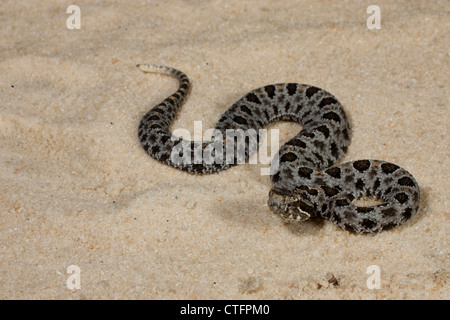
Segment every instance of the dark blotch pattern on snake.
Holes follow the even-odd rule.
[[[342,106],[336,98],[329,93],[317,87],[294,83],[268,85],[251,91],[236,102],[222,115],[215,128],[225,136],[226,129],[259,130],[272,121],[285,120],[300,122],[302,130],[280,148],[278,155],[279,168],[271,177],[273,187],[269,194],[268,205],[274,213],[289,221],[300,221],[316,217],[326,219],[349,231],[357,233],[371,233],[394,228],[404,223],[417,212],[419,204],[419,188],[413,176],[402,168],[394,164],[379,160],[359,160],[334,166],[346,151],[350,141],[350,130],[348,121]],[[143,117],[139,125],[138,134],[141,145],[150,156],[173,167],[192,173],[203,174],[221,171],[237,163],[236,158],[231,161],[173,161],[171,157],[172,150],[181,143],[191,149],[192,155],[201,154],[217,141],[206,142],[186,140],[173,136],[169,128],[190,89],[189,80],[185,74],[173,68],[143,64],[138,66],[143,72],[157,72],[175,77],[179,82],[178,90],[153,108]],[[365,197],[374,197],[380,200],[381,204],[370,206],[356,206],[353,201]],[[246,158],[254,151],[249,144],[243,152]],[[225,160],[226,154],[216,155]]]

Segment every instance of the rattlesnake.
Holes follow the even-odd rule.
[[[269,194],[268,206],[276,214],[288,221],[300,221],[317,217],[326,219],[349,231],[357,233],[371,233],[389,229],[401,225],[417,212],[419,205],[419,187],[413,176],[404,169],[392,163],[379,160],[358,160],[334,166],[346,151],[350,141],[350,127],[343,108],[337,99],[329,93],[317,87],[295,83],[273,84],[258,88],[248,93],[232,105],[221,117],[216,126],[221,141],[213,140],[207,142],[187,140],[173,136],[169,128],[190,89],[189,79],[184,73],[169,67],[142,64],[137,66],[141,71],[167,74],[179,80],[179,89],[145,114],[141,120],[138,129],[138,135],[141,145],[150,156],[173,167],[192,173],[201,174],[217,172],[236,164],[238,152],[246,158],[255,150],[247,138],[244,149],[233,149],[236,154],[229,160],[224,149],[210,153],[216,161],[212,161],[202,157],[203,152],[210,150],[214,143],[226,143],[226,130],[257,131],[275,120],[286,120],[299,122],[302,126],[302,130],[280,148],[277,157],[279,167],[271,174],[272,188]],[[365,197],[374,197],[379,199],[381,203],[373,206],[356,206],[353,201]],[[182,146],[184,154],[188,149],[189,161],[175,161],[173,149]],[[200,161],[191,161],[193,156],[199,156]]]

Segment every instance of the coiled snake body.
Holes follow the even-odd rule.
[[[317,87],[294,83],[268,85],[251,91],[236,102],[222,115],[216,126],[217,131],[223,134],[221,143],[225,142],[226,130],[259,130],[269,123],[278,120],[298,121],[302,126],[302,130],[279,149],[277,161],[279,165],[276,171],[271,175],[272,189],[269,194],[268,205],[274,213],[289,221],[300,221],[316,217],[326,219],[349,231],[357,233],[371,233],[389,229],[401,225],[417,212],[419,205],[419,188],[413,176],[404,169],[394,164],[379,160],[359,160],[333,166],[345,153],[350,141],[350,130],[348,121],[342,106],[336,98],[329,93]],[[167,67],[143,64],[137,67],[145,72],[154,72],[169,75],[179,80],[179,87],[177,91],[153,108],[141,119],[138,130],[139,139],[146,152],[154,158],[173,167],[192,173],[203,174],[221,171],[237,163],[236,155],[229,161],[211,161],[205,158],[198,161],[174,161],[173,150],[181,145],[189,149],[189,155],[201,155],[217,141],[204,142],[186,140],[173,136],[169,128],[190,89],[189,81],[186,75],[180,71]],[[353,204],[354,200],[364,197],[377,197],[382,203],[366,207]],[[241,152],[246,158],[254,151],[249,142]],[[215,148],[212,154],[217,159],[226,159],[225,149],[221,155]]]

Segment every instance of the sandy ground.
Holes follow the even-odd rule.
[[[66,9],[72,1],[45,1],[35,5],[28,1],[4,1],[0,1],[0,299],[427,299],[448,299],[449,237],[449,100],[450,18],[448,1],[376,1],[381,10],[381,30],[369,30],[366,25],[368,4],[358,1],[110,1],[106,2],[76,1],[81,10],[81,30],[68,30]],[[168,77],[141,73],[134,65],[147,62],[177,67],[189,75],[193,83],[191,94],[172,127],[193,130],[193,121],[203,120],[203,129],[212,128],[224,110],[251,89],[275,82],[301,82],[324,88],[341,100],[353,124],[352,144],[342,162],[373,157],[396,163],[413,173],[421,188],[421,203],[419,213],[402,227],[375,235],[353,235],[328,222],[309,222],[297,227],[288,226],[269,211],[266,203],[270,185],[269,177],[259,174],[262,165],[243,165],[209,176],[193,176],[158,163],[146,154],[137,140],[137,124],[148,109],[173,92],[178,84]],[[280,123],[270,127],[280,129],[282,142],[299,130],[299,125]],[[380,288],[369,289],[370,285],[379,274]]]

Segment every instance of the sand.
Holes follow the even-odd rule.
[[[449,237],[449,61],[450,19],[448,1],[376,1],[381,10],[381,30],[367,29],[367,4],[360,1],[235,1],[76,1],[81,10],[81,30],[66,27],[68,1],[45,1],[38,5],[25,1],[1,1],[0,44],[0,299],[448,299]],[[343,104],[352,122],[352,143],[342,162],[367,158],[383,159],[404,167],[416,177],[421,189],[420,211],[404,226],[374,235],[352,235],[329,222],[311,221],[299,226],[287,226],[267,207],[267,196],[271,186],[269,177],[259,174],[263,165],[245,164],[214,175],[196,176],[170,168],[148,157],[137,140],[138,121],[152,107],[175,90],[178,83],[169,77],[142,73],[134,66],[138,63],[154,63],[176,67],[188,74],[194,86],[173,127],[193,130],[193,122],[203,120],[203,129],[212,128],[224,110],[248,91],[263,85],[279,82],[297,82],[315,85],[333,93]],[[288,140],[301,126],[280,122],[269,127],[280,129],[281,142]]]

